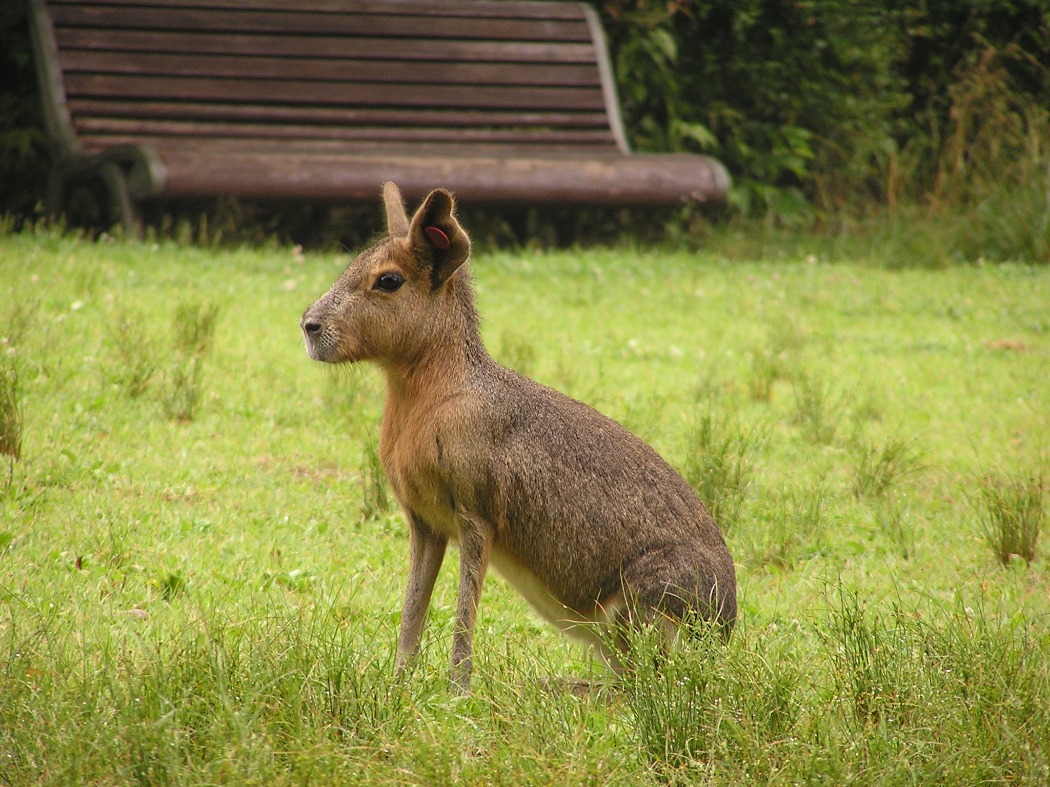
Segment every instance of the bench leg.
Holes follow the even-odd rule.
[[[70,173],[59,167],[54,167],[49,174],[45,195],[45,209],[49,216],[56,217],[62,216],[68,208],[67,201],[72,193],[76,192],[77,184],[88,185],[92,180],[101,181],[115,210],[116,218],[130,236],[140,240],[143,236],[143,224],[139,213],[131,197],[126,174],[121,166],[113,161],[91,170]],[[100,204],[98,218],[105,223],[106,206]],[[90,189],[97,199],[98,195],[96,191]]]
[[[121,166],[115,163],[107,163],[100,168],[100,175],[109,192],[117,211],[118,217],[126,232],[134,238],[141,240],[143,236],[143,227],[141,217],[131,197],[128,186],[127,177]]]
[[[44,199],[44,208],[47,216],[53,219],[57,219],[63,216],[66,205],[68,186],[68,179],[61,167],[53,166],[48,175]]]

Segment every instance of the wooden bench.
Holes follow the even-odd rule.
[[[725,198],[730,179],[719,161],[697,154],[631,154],[626,140],[600,22],[592,9],[579,3],[502,0],[31,0],[33,36],[56,163],[49,189],[51,208],[60,208],[68,185],[85,178],[104,181],[122,222],[135,227],[140,201],[223,196],[269,200],[373,201],[383,180],[395,180],[408,198],[421,198],[434,186],[448,187],[467,205],[665,205],[687,200],[711,203]]]

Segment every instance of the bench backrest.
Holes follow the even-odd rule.
[[[77,152],[91,153],[113,144],[145,139],[162,142],[165,137],[458,145],[500,144],[627,149],[600,25],[592,9],[577,3],[506,0],[212,0],[205,4],[197,0],[47,0],[58,66],[53,66],[52,89],[62,91],[53,105],[58,134]]]

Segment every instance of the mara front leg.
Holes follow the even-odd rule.
[[[415,514],[409,512],[410,540],[410,569],[403,607],[396,656],[396,666],[400,672],[418,651],[421,634],[437,576],[443,561],[447,546],[447,538],[437,533]]]
[[[482,588],[489,561],[493,540],[493,533],[486,523],[468,516],[460,516],[460,573],[451,662],[451,675],[453,683],[464,693],[468,691],[472,668],[472,647],[474,630]]]

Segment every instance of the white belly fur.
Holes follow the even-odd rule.
[[[491,563],[508,582],[545,618],[562,631],[605,650],[604,644],[595,631],[595,624],[608,623],[617,618],[621,605],[618,598],[611,599],[604,605],[596,604],[592,613],[587,615],[567,607],[556,599],[538,577],[498,549],[494,549],[491,555]]]

